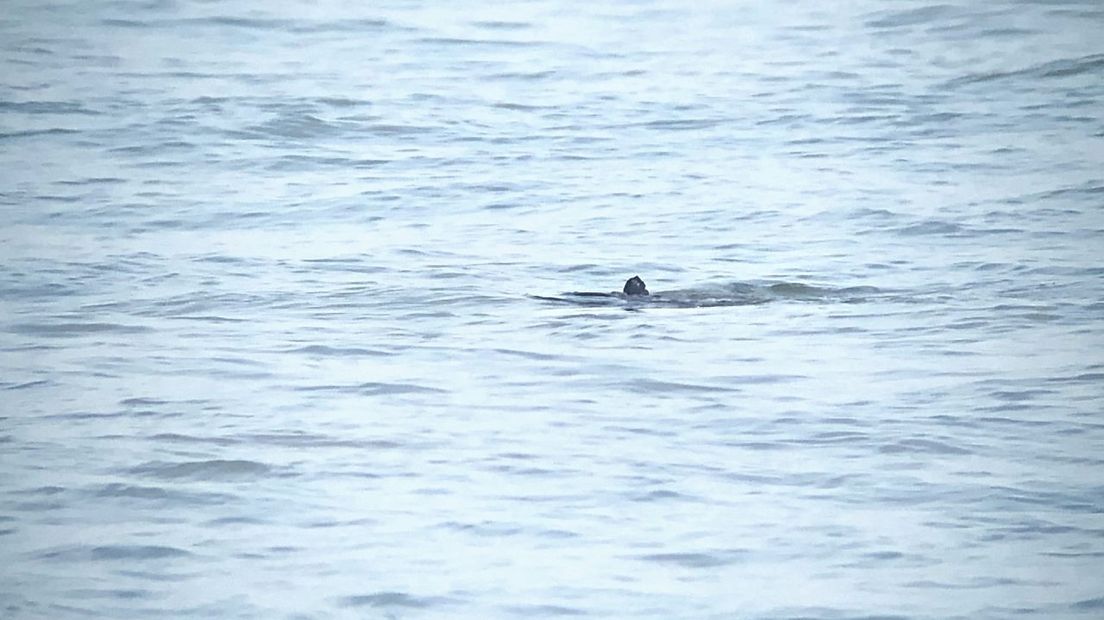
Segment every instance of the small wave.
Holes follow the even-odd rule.
[[[493,20],[488,20],[484,21],[473,21],[472,25],[476,27],[494,30],[523,30],[532,28],[532,24],[528,22]]]
[[[556,77],[559,73],[550,69],[545,71],[523,72],[508,72],[493,74],[486,77],[490,79],[507,80],[536,81]]]
[[[532,605],[516,605],[507,607],[506,610],[514,614],[525,617],[571,616],[577,616],[590,615],[587,611],[580,608],[546,604],[536,604]]]
[[[393,441],[381,439],[363,439],[357,440],[339,439],[324,435],[301,433],[271,433],[269,434],[257,434],[243,435],[242,440],[251,443],[301,448],[323,447],[327,448],[332,447],[352,448],[362,450],[374,450],[402,448],[405,444]]]
[[[155,596],[151,591],[142,589],[125,589],[117,588],[95,589],[82,588],[67,591],[68,596],[80,599],[109,599],[136,600],[151,599]]]
[[[1100,610],[1104,610],[1104,597],[1098,597],[1100,598],[1085,599],[1071,604],[1071,607],[1077,610],[1085,611]]]
[[[98,112],[91,110],[76,102],[58,101],[30,101],[22,102],[0,101],[0,111],[33,114],[69,114],[98,115]]]
[[[951,455],[949,454],[960,455],[972,454],[972,452],[946,442],[928,439],[907,439],[882,446],[879,451],[886,454],[905,453],[926,453]]]
[[[89,550],[90,558],[96,560],[129,560],[160,559],[192,555],[185,550],[174,547],[155,545],[109,545],[93,547]]]
[[[293,20],[279,19],[247,18],[226,16],[212,16],[208,17],[188,18],[175,21],[182,24],[204,25],[259,30],[270,30],[287,31],[292,29],[297,22]]]
[[[118,28],[144,29],[149,28],[164,28],[173,29],[183,26],[211,27],[274,32],[284,32],[300,34],[310,34],[336,32],[371,32],[389,30],[409,31],[414,29],[408,27],[400,26],[386,19],[370,18],[334,20],[285,19],[271,18],[250,18],[230,16],[210,16],[206,17],[175,19],[150,19],[142,20],[118,18],[108,18],[100,20],[101,25]]]
[[[50,129],[16,131],[12,132],[0,132],[0,140],[40,136],[45,135],[67,135],[81,133],[75,130],[60,128],[48,128]]]
[[[302,386],[294,388],[296,391],[348,393],[370,395],[387,395],[429,393],[444,393],[446,390],[413,384],[367,382],[353,385],[320,385]]]
[[[115,18],[105,18],[100,20],[100,24],[106,26],[124,28],[143,28],[150,27],[150,23],[151,22],[131,19]]]
[[[81,545],[52,548],[38,553],[37,557],[50,560],[75,561],[154,560],[191,556],[190,552],[176,547],[157,545],[117,545],[85,546]]]
[[[945,20],[955,13],[955,9],[947,5],[933,5],[917,8],[885,13],[878,17],[868,20],[865,25],[870,28],[883,29],[890,29],[913,26]]]
[[[506,47],[510,48],[519,47],[535,47],[543,45],[545,43],[534,41],[521,41],[459,38],[447,37],[428,37],[417,40],[417,43],[430,45],[453,46],[474,46],[497,47]]]
[[[549,354],[531,351],[508,349],[498,348],[500,349],[493,349],[494,352],[503,354],[516,356],[538,361],[553,361],[561,359],[563,356],[556,354]]]
[[[632,497],[632,501],[646,503],[671,500],[684,501],[692,501],[698,498],[681,493],[664,489],[658,489],[642,494],[638,494]]]
[[[490,105],[495,108],[523,112],[531,112],[535,111],[553,109],[553,106],[547,106],[528,104],[523,104],[511,102],[498,102]]]
[[[396,607],[420,609],[428,608],[448,601],[440,597],[421,597],[397,591],[383,591],[372,594],[344,597],[340,603],[346,607]]]
[[[271,472],[271,467],[262,463],[246,460],[232,460],[214,459],[213,460],[170,463],[156,461],[143,464],[130,469],[130,473],[168,479],[219,480],[234,480],[257,477]]]
[[[635,394],[664,394],[674,392],[702,392],[706,393],[721,392],[740,392],[738,388],[685,383],[667,382],[648,379],[639,379],[628,382],[629,390]]]
[[[264,123],[247,128],[247,131],[255,132],[258,136],[296,139],[317,138],[322,136],[335,135],[353,129],[356,125],[348,122],[328,121],[311,114],[283,112],[273,119]]]
[[[650,129],[681,131],[705,129],[713,128],[728,122],[729,119],[716,119],[705,118],[701,119],[665,119],[636,123],[628,126],[640,127]]]
[[[55,496],[66,492],[67,488],[51,485],[46,486],[23,489],[15,492],[15,494],[23,496]]]
[[[967,580],[951,582],[949,581],[919,580],[908,582],[902,585],[907,588],[915,588],[945,590],[959,590],[982,589],[1000,587],[1005,587],[1013,585],[1024,585],[1031,582],[1017,579],[988,577],[975,577]]]
[[[1104,194],[1104,183],[1095,179],[1078,185],[1064,187],[1038,192],[1033,192],[1020,196],[1017,200],[1026,203],[1032,203],[1059,198],[1072,198],[1076,199],[1085,198],[1094,198],[1098,195]],[[1061,213],[1072,215],[1079,214],[1079,211],[1069,210]]]
[[[128,485],[113,483],[105,485],[95,492],[95,495],[101,497],[128,497],[146,499],[163,499],[169,496],[168,491],[160,487],[146,487],[134,485]]]
[[[85,177],[85,178],[73,180],[62,180],[57,183],[61,185],[80,186],[90,185],[111,184],[121,184],[126,183],[125,179],[114,177]]]
[[[225,504],[234,497],[223,493],[197,492],[188,492],[154,486],[147,486],[117,483],[111,483],[89,490],[91,495],[102,500],[106,498],[116,498],[124,501],[129,500],[146,500],[158,502],[170,502],[174,505],[182,504],[199,505],[220,505]]]
[[[99,333],[108,333],[129,334],[146,333],[154,331],[150,328],[143,326],[110,323],[91,322],[87,323],[22,324],[13,325],[9,331],[21,334],[42,337],[61,337],[78,336]]]
[[[411,31],[416,29],[399,25],[385,19],[361,18],[363,19],[346,19],[298,23],[290,28],[291,33],[320,33],[339,32],[364,33],[388,30]]]
[[[1054,377],[1045,380],[1049,383],[1083,383],[1091,385],[1104,384],[1104,373],[1092,372],[1075,375]]]
[[[485,521],[478,523],[474,523],[451,521],[440,523],[438,527],[455,531],[464,532],[483,537],[490,537],[494,538],[521,534],[524,530],[522,526],[491,521]]]
[[[160,433],[150,436],[150,439],[159,441],[188,443],[207,444],[219,445],[223,446],[236,444],[241,442],[235,439],[220,437],[200,437],[175,433]]]
[[[36,380],[22,383],[8,385],[0,384],[0,389],[9,390],[19,390],[50,385],[52,382],[48,380]]]
[[[929,220],[904,226],[896,229],[896,233],[907,236],[942,235],[959,235],[964,232],[964,228],[960,225],[955,223],[938,220]]]
[[[274,160],[265,166],[266,170],[277,172],[312,170],[329,167],[343,169],[348,169],[356,167],[367,168],[387,163],[387,160],[369,160],[371,163],[359,162],[343,157],[330,157],[295,154],[287,154]],[[256,216],[268,216],[272,214],[265,212],[258,212]]]
[[[323,357],[383,357],[393,355],[392,353],[375,349],[370,349],[358,347],[338,347],[322,345],[310,345],[293,349],[286,351],[289,353],[297,353]]]
[[[1063,78],[1100,72],[1104,67],[1104,54],[1095,54],[1076,58],[1070,58],[1060,59],[1009,72],[992,72],[966,75],[946,81],[945,86],[950,87],[1014,79],[1046,79]]]
[[[205,523],[206,526],[217,527],[239,525],[247,526],[264,525],[270,523],[263,519],[252,517],[238,516],[232,517],[223,517],[210,520]]]
[[[768,290],[777,295],[789,297],[799,297],[822,296],[832,290],[801,283],[795,283],[784,282],[770,285],[769,284]]]
[[[746,556],[747,552],[740,550],[730,550],[715,552],[697,552],[652,554],[639,556],[640,560],[662,564],[674,565],[685,568],[713,568],[732,564],[737,562]]]
[[[392,124],[379,123],[359,126],[357,131],[363,131],[369,134],[380,136],[407,136],[430,133],[436,130],[434,127],[425,125],[400,125]]]

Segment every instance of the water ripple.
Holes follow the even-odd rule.
[[[272,467],[257,461],[213,459],[211,460],[184,462],[172,462],[152,461],[130,468],[127,473],[166,479],[182,479],[215,481],[256,479],[273,472]]]

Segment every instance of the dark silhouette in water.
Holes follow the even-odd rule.
[[[622,292],[600,292],[576,291],[564,293],[560,297],[530,296],[536,299],[588,307],[621,307],[633,311],[645,308],[696,308],[726,306],[748,306],[783,300],[802,301],[857,303],[885,293],[877,288],[864,286],[842,288],[820,287],[794,282],[764,282],[758,283],[742,282],[720,283],[687,289],[661,291],[651,294],[647,289],[645,282],[638,276],[634,276],[625,282]]]
[[[634,276],[625,282],[623,293],[628,296],[643,295],[649,295],[649,291],[647,289],[644,281],[638,276]]]

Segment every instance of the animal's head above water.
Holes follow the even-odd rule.
[[[623,289],[623,293],[628,296],[645,295],[650,295],[643,280],[639,276],[635,276],[626,281]]]

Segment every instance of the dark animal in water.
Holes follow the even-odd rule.
[[[628,296],[649,295],[649,293],[643,280],[638,276],[634,276],[625,282],[623,293]]]
[[[716,283],[697,288],[660,291],[651,295],[640,276],[634,276],[626,281],[621,292],[600,292],[578,291],[567,292],[558,297],[530,296],[536,299],[588,307],[619,307],[629,311],[635,311],[653,308],[700,308],[759,305],[778,300],[857,303],[872,297],[883,297],[886,292],[876,288],[863,286],[843,288],[820,287],[794,282],[747,283],[743,282]]]
[[[644,297],[650,295],[645,283],[639,276],[634,276],[625,282],[622,292],[610,292],[606,293],[600,292],[575,291],[564,294],[577,298],[594,298],[623,299],[629,297]],[[533,296],[539,299],[543,299],[551,301],[568,301],[562,298]],[[653,296],[653,300],[658,299]]]

